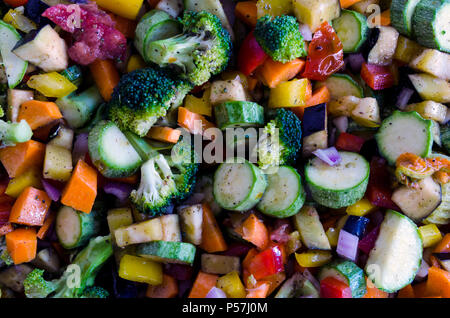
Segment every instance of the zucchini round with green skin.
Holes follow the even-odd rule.
[[[412,18],[413,32],[418,43],[424,46],[437,49],[444,52],[450,53],[450,24],[447,22],[450,21],[450,2],[447,0],[421,0],[417,5]]]
[[[355,53],[359,51],[364,43],[367,39],[369,30],[367,22],[367,19],[364,15],[352,10],[341,10],[341,16],[333,21],[332,24],[337,34],[343,45],[344,53]]]
[[[142,163],[142,159],[125,136],[113,122],[105,121],[101,121],[89,132],[88,141],[89,154],[93,163],[102,174],[104,176],[108,178],[117,178],[129,176],[135,173],[139,168]]]
[[[217,127],[222,130],[228,128],[245,127],[256,126],[260,126],[264,124],[264,108],[256,103],[252,102],[242,101],[228,101],[215,106],[214,109]]]
[[[417,5],[420,0],[392,0],[390,11],[391,25],[400,33],[409,37],[413,36],[412,27],[412,18]]]
[[[412,153],[424,158],[428,157],[431,153],[433,141],[433,124],[431,120],[423,119],[416,111],[408,112],[395,111],[392,115],[384,120],[380,128],[375,136],[380,153],[391,165],[395,164],[398,157],[402,154],[407,152]]]
[[[353,204],[360,200],[364,195],[367,187],[370,169],[369,164],[361,155],[351,152],[344,152],[340,151],[339,153],[342,159],[338,165],[332,166],[328,165],[318,158],[310,160],[305,169],[305,178],[308,186],[311,191],[312,196],[315,201],[327,207],[336,209],[348,206]]]
[[[378,289],[391,293],[395,292],[409,284],[413,281],[421,264],[423,248],[421,238],[416,224],[406,216],[393,210],[388,210],[381,225],[379,235],[366,263],[365,271],[368,277]]]
[[[318,82],[316,85],[317,88],[325,86],[329,89],[331,98],[333,99],[337,99],[341,97],[348,96],[354,96],[360,98],[364,98],[363,89],[355,80],[346,74],[339,74],[335,73],[328,78],[324,81]]]
[[[16,30],[15,28],[1,20],[0,21],[0,54],[2,62],[1,63],[4,67],[7,75],[8,83],[9,88],[13,88],[17,86],[22,80],[26,72],[28,66],[28,62],[22,59],[15,55],[12,51],[17,43],[21,38],[20,34]]]
[[[309,279],[305,277],[302,273],[297,272],[285,281],[275,296],[275,298],[296,298],[306,296],[313,298],[320,298],[319,292]]]
[[[163,241],[154,241],[147,243],[143,243],[136,246],[136,254],[142,257],[150,259],[155,261],[168,263],[172,263],[187,264],[192,265],[194,261],[196,252],[196,247],[192,244],[183,242]]]
[[[366,282],[363,270],[354,263],[348,260],[339,259],[332,262],[324,266],[321,270],[319,274],[319,279],[321,280],[327,277],[332,277],[337,279],[347,284],[351,288],[353,298],[360,298],[364,296],[367,292],[366,287]]]
[[[99,233],[100,227],[100,223],[99,212],[94,209],[90,213],[86,213],[74,210],[73,208],[66,206],[62,206],[58,212],[55,220],[57,237],[61,245],[66,249],[72,249],[86,244],[91,238]]]
[[[261,200],[257,206],[258,210],[267,215],[278,218],[286,218],[295,215],[302,207],[305,201],[306,193],[302,185],[301,177],[295,169],[289,166],[279,166],[276,172],[267,175],[268,186]]]
[[[213,194],[215,199],[220,206],[225,209],[235,211],[245,211],[250,209],[256,205],[261,199],[267,187],[267,179],[263,172],[253,164],[246,160],[239,158],[235,158],[241,161],[231,160],[221,164],[215,173],[213,184]]]

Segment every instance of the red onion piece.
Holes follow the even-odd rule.
[[[339,133],[346,132],[348,128],[348,117],[344,116],[340,116],[333,119],[333,124],[336,126],[337,130]]]
[[[348,64],[352,72],[357,73],[359,74],[361,70],[362,65],[365,61],[363,55],[360,53],[357,53],[353,54],[349,54],[348,57]]]
[[[381,226],[377,226],[360,240],[358,246],[358,248],[366,254],[369,254],[372,249],[374,246],[379,233],[380,227]]]
[[[61,195],[61,190],[54,185],[49,181],[45,179],[43,179],[41,180],[45,191],[52,201],[58,201]]]
[[[399,94],[397,98],[397,106],[400,110],[404,110],[408,104],[408,103],[414,92],[415,91],[409,88],[403,88]]]
[[[307,24],[300,24],[300,25],[299,29],[302,36],[304,40],[309,42],[310,40],[311,42],[312,38],[313,35],[311,30]]]
[[[235,256],[240,257],[246,255],[250,249],[250,246],[246,245],[242,243],[234,242],[236,243],[231,244],[226,251],[222,252],[221,255],[231,256]]]
[[[339,234],[338,244],[336,250],[337,254],[344,258],[348,259],[354,262],[356,259],[357,255],[359,238],[356,236],[344,230],[341,230]]]
[[[123,201],[127,200],[130,194],[134,187],[132,185],[124,183],[111,181],[106,183],[103,187],[104,192],[108,194],[111,194],[115,196],[120,200],[118,201]]]
[[[334,166],[340,163],[342,159],[339,153],[335,147],[329,147],[331,148],[323,149],[318,149],[313,152],[313,154],[330,166]]]
[[[84,158],[86,154],[88,151],[88,133],[83,133],[78,135],[77,134],[74,144],[72,155],[74,166],[78,161],[79,159]]]
[[[215,287],[212,287],[210,291],[207,293],[206,298],[227,298],[225,292],[219,288]]]

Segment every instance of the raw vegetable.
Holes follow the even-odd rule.
[[[318,213],[314,207],[305,205],[294,217],[293,221],[295,226],[300,233],[301,238],[303,243],[310,249],[331,250],[330,244],[326,235],[322,224],[320,221]]]
[[[45,149],[45,145],[39,142],[32,140],[30,140],[25,142],[17,144],[17,145],[0,149],[0,160],[8,173],[9,177],[12,178],[21,174],[33,167],[40,167],[44,161]]]
[[[147,259],[153,260],[158,262],[171,263],[177,263],[193,265],[196,250],[195,246],[189,243],[182,242],[160,241],[154,241],[146,243],[139,244],[136,248],[136,254]]]
[[[50,206],[51,201],[47,194],[43,191],[32,187],[26,187],[23,191],[19,196],[15,202],[11,210],[11,213],[9,217],[9,221],[13,223],[22,224],[30,226],[42,226]]]
[[[203,211],[202,234],[202,242],[199,247],[209,253],[221,252],[227,250],[227,245],[224,239],[221,231],[213,214],[211,210],[207,204],[202,204]]]
[[[257,74],[261,79],[264,84],[271,88],[275,88],[281,83],[292,79],[304,69],[305,65],[305,61],[301,59],[295,59],[291,61],[285,63],[277,62],[270,58],[266,58],[258,70]]]
[[[194,283],[190,291],[188,298],[205,298],[208,293],[212,288],[216,286],[217,281],[219,277],[218,275],[208,274],[201,271],[199,271]]]
[[[37,245],[37,240],[36,233],[35,229],[31,228],[19,228],[6,234],[6,243],[8,252],[12,259],[15,265],[28,262],[34,259],[36,255]]]
[[[267,247],[269,243],[269,235],[267,228],[261,220],[259,219],[252,213],[248,216],[236,230],[237,233],[241,235],[243,239],[253,244],[259,248],[259,249],[263,249]]]
[[[77,86],[76,86],[65,77],[57,72],[51,72],[43,74],[32,75],[27,82],[27,85],[31,88],[36,90],[46,97],[52,97],[61,98],[68,95],[77,90]]]

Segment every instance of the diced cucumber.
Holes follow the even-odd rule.
[[[203,208],[201,204],[198,204],[190,206],[181,208],[178,213],[179,213],[181,220],[181,226],[183,233],[183,235],[188,242],[196,245],[200,245],[202,241],[202,235],[203,213]]]
[[[424,46],[437,49],[444,52],[450,53],[450,24],[447,22],[450,21],[450,2],[447,0],[421,0],[417,5],[412,18],[413,31],[417,41]]]
[[[319,292],[309,280],[300,272],[296,272],[295,274],[291,276],[288,280],[285,281],[275,296],[275,298],[295,298],[304,297],[319,298]]]
[[[90,213],[86,213],[74,210],[73,208],[66,206],[62,206],[57,214],[55,223],[56,233],[59,241],[62,246],[67,249],[71,249],[85,245],[91,238],[99,233],[100,227],[100,216],[101,212],[94,208]]]
[[[136,248],[136,254],[142,257],[156,261],[160,262],[171,263],[187,264],[192,265],[195,259],[196,247],[189,243],[180,242],[158,241],[154,241],[147,243],[139,244]]]
[[[364,195],[367,187],[369,176],[369,163],[360,155],[356,153],[339,151],[339,153],[342,159],[340,163],[334,166],[330,166],[318,158],[310,160],[305,169],[305,176],[307,184],[315,201],[327,207],[336,209],[348,206],[353,204],[360,200]]]
[[[341,10],[341,16],[333,21],[332,24],[337,34],[343,45],[344,53],[352,53],[359,52],[361,47],[367,39],[369,30],[367,22],[367,19],[364,15],[352,10]]]
[[[392,115],[384,120],[379,130],[375,136],[379,150],[382,156],[387,159],[389,163],[393,165],[401,154],[408,152],[415,154],[421,157],[428,157],[431,153],[433,141],[433,133],[432,131],[433,125],[432,121],[423,119],[417,112],[405,112],[395,111]]]
[[[364,98],[362,87],[354,80],[350,76],[346,74],[342,74],[334,74],[330,76],[327,80],[317,83],[316,87],[328,86],[326,87],[330,90],[331,99],[337,99],[341,97],[348,96],[354,96],[360,98]]]
[[[305,246],[310,249],[331,250],[330,244],[316,210],[313,206],[307,205],[302,208],[293,218],[294,225],[296,229],[300,232],[301,239]]]
[[[13,88],[17,86],[22,80],[28,66],[28,62],[20,58],[11,52],[21,37],[15,28],[1,20],[0,21],[0,51],[1,63],[4,67],[7,75],[8,84],[9,88]]]
[[[256,103],[252,102],[236,101],[229,101],[215,106],[214,110],[216,121],[217,126],[222,130],[228,128],[244,127],[255,126],[259,126],[264,124],[264,108]]]
[[[398,32],[409,37],[413,36],[412,35],[412,17],[417,5],[420,0],[392,0],[390,11],[391,22],[392,26],[396,28]]]
[[[287,166],[280,166],[275,172],[267,175],[268,185],[260,202],[258,203],[257,208],[263,213],[269,216],[280,218],[286,218],[295,215],[300,210],[304,203],[306,194],[302,184],[301,177],[293,167]]]
[[[366,263],[365,271],[370,280],[374,283],[377,288],[390,293],[397,291],[409,284],[413,281],[420,266],[422,258],[422,241],[417,226],[408,217],[393,210],[388,210],[381,225],[379,235]]]
[[[252,208],[260,201],[267,186],[267,179],[263,172],[253,164],[246,160],[239,158],[235,158],[238,160],[230,160],[220,165],[215,173],[214,178],[213,193],[216,201],[222,208],[234,211],[245,211]]]
[[[367,292],[366,287],[366,282],[363,270],[354,263],[348,260],[339,259],[332,262],[324,266],[321,270],[319,274],[319,279],[321,280],[327,277],[333,277],[343,282],[349,286],[352,292],[352,298],[360,298],[364,296]]]
[[[207,273],[214,274],[219,274],[224,275],[234,271],[240,272],[240,261],[239,257],[233,256],[219,255],[203,253],[201,257],[201,267],[202,271]]]
[[[89,153],[92,161],[97,168],[105,177],[112,178],[116,178],[129,176],[136,172],[142,163],[142,159],[125,136],[113,122],[101,121],[90,131],[88,139]]]

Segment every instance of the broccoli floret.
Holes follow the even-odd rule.
[[[273,17],[269,15],[265,15],[258,20],[254,30],[254,36],[265,52],[274,60],[282,63],[286,63],[300,57],[306,56],[306,45],[299,30],[299,25],[294,17],[285,15],[281,16]]]
[[[152,42],[149,46],[148,51],[148,59],[162,67],[170,66],[181,69],[182,73],[180,76],[185,79],[196,85],[200,85],[208,81],[211,76],[218,74],[225,69],[231,56],[232,47],[229,33],[223,27],[218,17],[205,11],[198,12],[190,11],[185,11],[184,15],[179,20],[183,27],[183,33],[166,39]]]
[[[86,295],[84,291],[88,288],[94,285],[96,275],[103,265],[110,257],[113,253],[110,236],[92,238],[88,245],[78,253],[72,263],[66,269],[63,275],[58,279],[48,281],[43,277],[44,271],[37,269],[28,274],[24,282],[25,295],[29,298],[44,298],[50,295],[53,298],[81,298]]]
[[[31,139],[33,133],[29,125],[25,120],[21,120],[20,122],[16,123],[6,122],[0,119],[0,135],[1,147],[13,146],[17,143],[22,143],[27,141]]]
[[[84,290],[80,298],[108,298],[109,296],[109,292],[103,288],[95,286],[91,286],[93,287],[89,287]]]
[[[162,70],[153,68],[146,68],[133,71],[123,76],[115,88],[108,106],[108,111],[110,119],[116,123],[121,130],[129,130],[141,136],[145,135],[159,117],[165,116],[167,112],[170,108],[179,106],[188,92],[192,89],[192,85],[185,81],[178,78],[166,70]]]
[[[273,119],[269,121],[263,129],[263,133],[259,140],[257,145],[258,161],[259,166],[265,170],[271,167],[287,164],[288,165],[293,165],[297,160],[301,146],[301,122],[295,114],[291,111],[281,108],[276,111]]]

